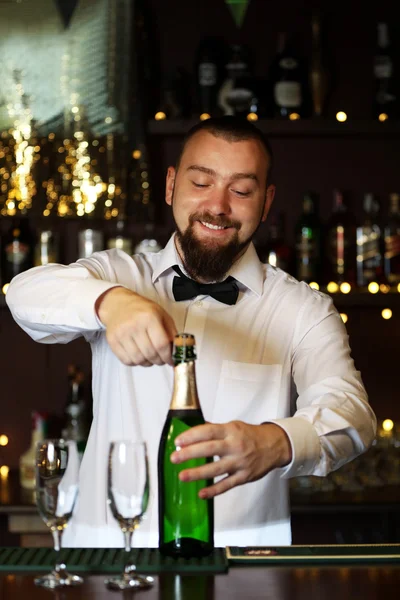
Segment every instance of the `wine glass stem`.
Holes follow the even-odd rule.
[[[125,552],[126,560],[124,570],[124,575],[129,578],[130,578],[132,572],[136,571],[136,566],[132,564],[129,560],[129,554],[131,550],[132,531],[124,531]]]
[[[52,530],[54,546],[54,550],[56,551],[57,557],[55,567],[55,572],[61,577],[63,577],[66,571],[66,567],[64,563],[60,563],[59,557],[60,555],[61,543],[62,531],[56,529]]]

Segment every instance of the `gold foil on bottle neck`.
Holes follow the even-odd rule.
[[[200,405],[198,397],[195,373],[195,361],[190,361],[188,362],[180,363],[174,367],[174,388],[170,406],[170,410],[191,410],[200,409]]]

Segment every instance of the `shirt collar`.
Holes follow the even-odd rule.
[[[262,264],[259,259],[253,243],[250,243],[244,254],[232,267],[227,275],[230,275],[243,285],[259,296],[262,294],[265,274]],[[178,264],[185,274],[186,272],[175,246],[175,234],[173,234],[162,251],[157,254],[157,261],[154,266],[152,278],[153,283],[163,274],[172,269],[174,265]]]

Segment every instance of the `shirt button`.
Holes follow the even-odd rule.
[[[196,306],[201,307],[203,306],[203,302],[200,300],[199,300],[195,302]]]

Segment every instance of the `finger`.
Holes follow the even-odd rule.
[[[126,350],[122,344],[119,341],[112,349],[114,353],[117,357],[124,365],[129,366],[142,366],[146,367],[153,365],[147,361],[142,357],[133,358]]]
[[[157,355],[160,362],[160,364],[172,364],[172,360],[171,343],[172,339],[164,324],[164,321],[159,322],[158,321],[151,323],[148,329],[148,334],[152,347]]]
[[[221,440],[225,438],[227,433],[225,424],[215,424],[207,423],[205,424],[196,426],[179,435],[175,440],[175,445],[182,447],[200,442],[214,440]]]
[[[131,336],[126,336],[120,343],[124,351],[128,356],[130,360],[130,365],[137,366],[144,366],[151,365],[143,355],[135,341]]]
[[[199,497],[203,499],[207,499],[212,498],[225,492],[235,487],[244,483],[244,482],[240,476],[240,471],[232,475],[229,475],[211,486],[204,488],[199,491]]]
[[[170,461],[175,464],[179,464],[192,459],[219,456],[223,456],[226,451],[224,440],[213,440],[208,442],[202,442],[183,447],[177,446],[177,450],[171,454]]]
[[[126,351],[123,345],[118,341],[119,342],[115,342],[111,345],[110,343],[110,346],[113,352],[122,363],[127,366],[132,366],[133,362],[132,364],[131,358],[127,352]]]
[[[165,364],[155,348],[149,335],[147,331],[143,331],[139,334],[135,335],[135,342],[140,352],[143,356],[145,360],[155,365],[160,365]]]
[[[222,460],[214,461],[195,468],[182,470],[179,474],[179,479],[184,482],[195,481],[203,479],[213,479],[222,475],[233,474],[236,470],[233,460],[223,459]]]

